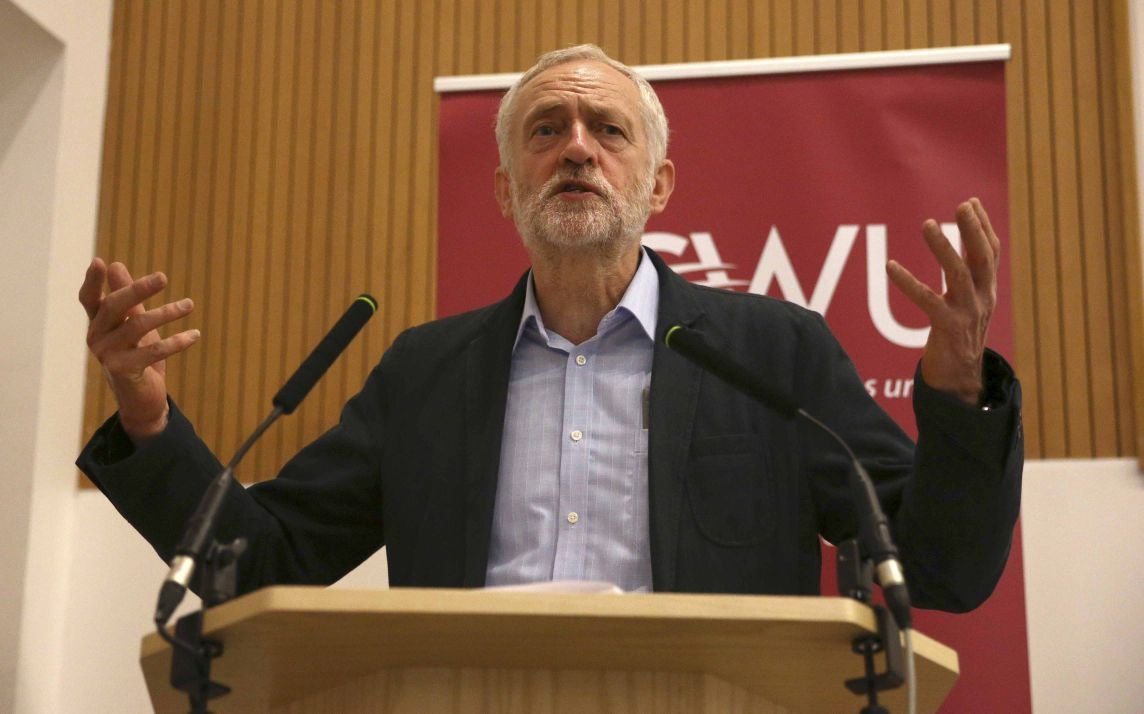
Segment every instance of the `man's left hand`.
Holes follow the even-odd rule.
[[[979,200],[973,198],[957,207],[956,217],[965,254],[964,259],[941,232],[936,220],[927,220],[922,228],[924,239],[945,273],[947,286],[945,294],[941,296],[894,260],[887,261],[887,271],[890,279],[911,301],[927,314],[931,328],[921,361],[921,376],[929,386],[946,392],[971,405],[978,403],[982,389],[982,365],[989,323],[996,303],[997,277],[1000,254],[1000,243]]]

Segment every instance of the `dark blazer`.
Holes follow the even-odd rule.
[[[987,380],[999,399],[991,411],[970,408],[919,383],[914,394],[920,440],[916,447],[868,396],[853,366],[818,315],[780,300],[695,286],[678,277],[652,252],[660,278],[660,299],[650,398],[649,457],[650,541],[655,590],[813,595],[819,591],[819,534],[836,543],[856,532],[847,489],[848,463],[838,448],[805,424],[781,418],[662,347],[662,335],[672,324],[690,325],[788,391],[847,440],[871,473],[893,526],[916,605],[959,611],[974,607],[990,594],[1004,565],[1018,512],[1023,454],[1019,421],[1020,388],[1005,362],[991,352],[987,357]],[[219,538],[248,537],[252,546],[239,565],[241,592],[276,583],[332,583],[385,544],[393,586],[481,586],[486,570],[512,348],[524,301],[524,279],[507,299],[486,308],[422,325],[400,335],[341,414],[341,422],[296,456],[276,478],[245,489],[235,485],[223,513]],[[175,406],[165,433],[134,452],[113,416],[96,434],[76,462],[165,560],[170,558],[185,521],[220,465]]]

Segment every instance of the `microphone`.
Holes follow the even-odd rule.
[[[731,386],[790,419],[797,417],[800,410],[793,397],[774,386],[767,383],[754,372],[708,343],[701,332],[676,324],[668,329],[664,337],[665,345],[677,352],[695,364],[718,377]]]
[[[824,431],[839,444],[849,456],[853,465],[851,482],[852,500],[858,513],[860,542],[863,552],[874,562],[876,575],[889,608],[900,628],[905,629],[911,627],[910,601],[897,549],[892,540],[887,519],[880,505],[871,478],[842,438],[822,422],[799,407],[794,397],[778,386],[771,384],[726,353],[713,347],[699,331],[678,324],[668,329],[664,336],[665,345],[706,371],[715,375],[732,387],[790,419],[801,417]]]
[[[281,409],[283,414],[291,414],[376,311],[378,306],[376,300],[368,294],[359,295],[343,315],[273,398],[272,403]]]
[[[377,309],[377,301],[368,294],[359,295],[343,315],[274,397],[272,411],[239,448],[234,456],[221,473],[211,482],[190,519],[183,536],[176,547],[169,571],[161,587],[154,619],[160,629],[170,618],[189,586],[197,565],[206,556],[212,542],[218,514],[232,481],[235,467],[257,440],[280,415],[292,413],[336,359],[346,348]]]

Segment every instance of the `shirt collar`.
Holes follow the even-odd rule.
[[[609,317],[622,310],[635,317],[648,338],[654,342],[654,338],[657,321],[659,290],[659,282],[657,272],[645,250],[641,247],[639,267],[618,305],[606,315],[602,323],[609,321]],[[535,296],[533,276],[530,270],[527,280],[525,300],[521,318],[513,346],[514,352],[530,320],[534,322],[539,333],[547,339],[547,335]]]

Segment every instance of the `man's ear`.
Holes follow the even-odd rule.
[[[669,160],[665,159],[657,168],[654,175],[654,185],[650,200],[651,215],[658,214],[664,210],[673,191],[675,182],[675,173],[674,164]]]
[[[501,210],[502,215],[510,220],[513,218],[512,207],[512,183],[507,171],[503,166],[498,166],[494,174],[494,187],[496,199]]]

